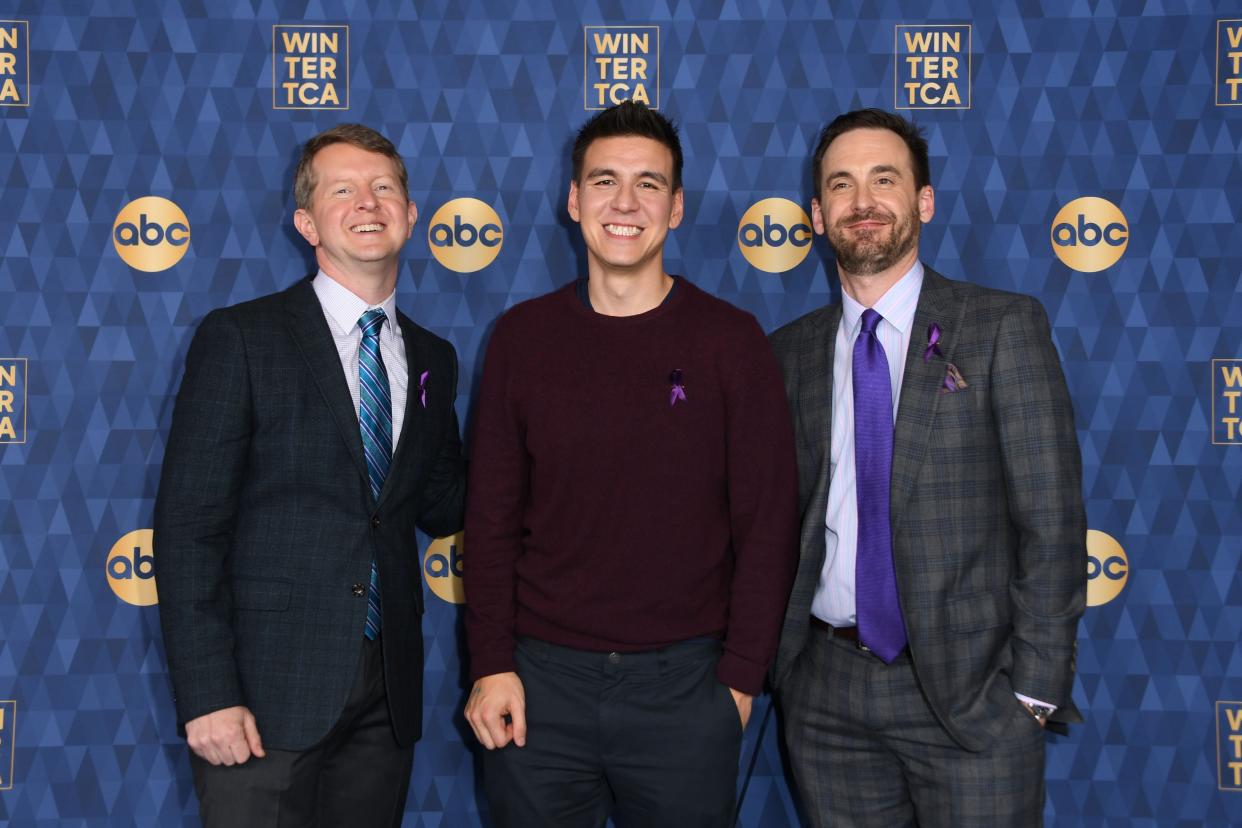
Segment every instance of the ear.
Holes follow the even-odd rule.
[[[407,206],[407,241],[412,235],[413,229],[416,223],[418,215],[416,204],[411,200],[409,200]]]
[[[578,197],[579,195],[576,181],[571,181],[568,195],[567,208],[570,216],[576,222],[580,222],[580,214]]]
[[[812,209],[811,216],[814,229],[817,235],[826,235],[826,226],[823,213],[818,198],[813,198],[811,204]]]
[[[681,222],[684,216],[684,188],[678,187],[673,196],[673,203],[669,221],[669,229],[676,229]]]
[[[306,210],[300,208],[295,211],[293,218],[295,227],[301,236],[313,247],[319,246],[319,236],[315,228],[313,220],[310,215]]]
[[[919,192],[917,198],[919,213],[921,222],[926,223],[930,221],[934,215],[935,210],[934,197],[934,189],[929,185],[925,185]]]

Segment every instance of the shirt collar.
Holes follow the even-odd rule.
[[[912,326],[924,277],[924,269],[920,261],[916,260],[913,266],[896,282],[883,295],[872,307],[883,319],[906,336]],[[856,334],[861,322],[861,316],[866,308],[842,290],[842,304],[843,308],[842,325],[849,336]]]
[[[321,304],[328,316],[336,325],[341,333],[347,333],[356,328],[360,319],[365,311],[377,307],[382,309],[387,317],[389,323],[380,331],[382,336],[385,328],[391,335],[401,336],[396,314],[395,289],[380,305],[370,305],[347,288],[320,270],[315,277],[312,284]]]

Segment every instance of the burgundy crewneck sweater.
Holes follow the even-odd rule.
[[[464,558],[467,631],[473,678],[514,670],[515,636],[526,636],[580,650],[636,652],[710,635],[724,641],[716,676],[728,686],[755,695],[775,652],[797,558],[796,464],[790,415],[777,363],[755,318],[682,280],[663,304],[641,315],[609,318],[584,306],[571,285],[514,307],[498,320],[488,347],[473,427]]]

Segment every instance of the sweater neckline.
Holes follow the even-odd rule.
[[[561,291],[563,300],[569,302],[575,313],[593,321],[598,325],[619,326],[642,324],[672,312],[684,302],[686,295],[695,287],[684,277],[670,273],[676,281],[668,296],[658,306],[639,314],[624,316],[612,316],[600,313],[584,305],[578,294],[577,280],[571,282]]]

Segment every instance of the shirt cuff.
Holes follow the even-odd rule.
[[[1056,706],[1022,694],[1015,691],[1014,694],[1019,700],[1028,705],[1032,705],[1040,707],[1049,708],[1051,712],[1055,712]]]

